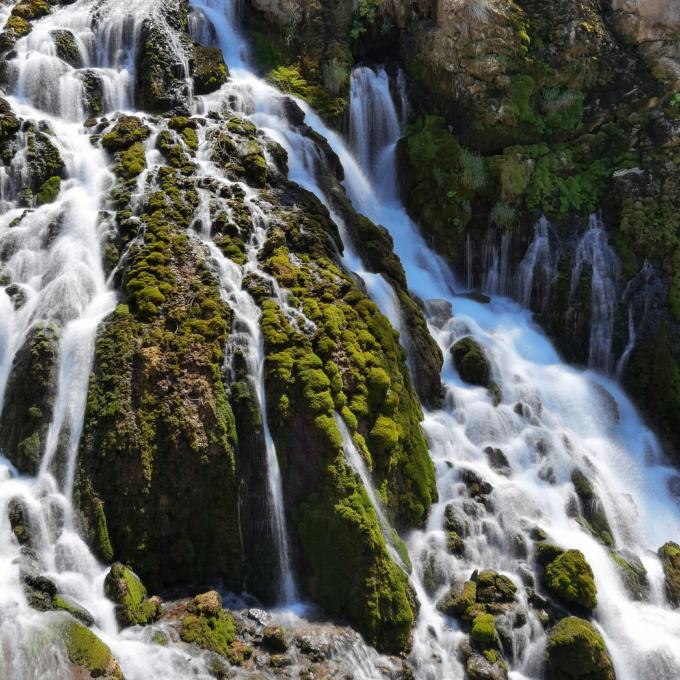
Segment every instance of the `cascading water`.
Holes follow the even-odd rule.
[[[343,142],[301,101],[309,125],[326,137],[344,167],[346,186],[355,206],[376,222],[388,226],[406,270],[412,291],[425,300],[436,298],[452,300],[457,316],[434,334],[446,353],[456,338],[472,334],[493,358],[494,378],[502,392],[502,403],[496,407],[484,390],[463,385],[448,361],[442,374],[447,388],[447,409],[426,415],[425,426],[438,474],[440,498],[424,531],[414,532],[408,541],[415,570],[414,586],[422,604],[411,657],[420,677],[463,677],[455,652],[462,635],[453,622],[439,613],[433,604],[449,586],[467,579],[474,568],[491,568],[506,573],[520,586],[529,568],[527,560],[514,556],[512,545],[518,536],[527,543],[530,528],[539,523],[557,543],[582,550],[594,570],[601,596],[595,620],[604,634],[620,677],[673,677],[680,667],[673,640],[680,629],[680,619],[662,606],[662,577],[658,559],[650,552],[678,530],[680,518],[665,485],[673,473],[662,465],[658,445],[617,385],[561,365],[554,349],[532,324],[528,312],[502,298],[487,306],[454,295],[455,282],[444,262],[429,250],[397,198],[393,153],[402,128],[393,125],[382,149],[370,149],[371,132],[362,140],[355,131],[353,144],[359,156],[370,160],[364,172]],[[603,505],[611,518],[616,546],[638,556],[647,569],[652,595],[644,604],[631,600],[608,553],[568,512],[572,492],[569,477],[573,467],[587,464],[596,480],[607,480],[607,487],[596,481]],[[229,92],[239,91],[246,114],[289,152],[290,176],[325,199],[311,172],[314,162],[308,140],[294,130],[277,107],[277,93],[236,60]],[[455,558],[446,550],[442,519],[446,506],[465,506],[460,471],[468,469],[491,483],[494,512],[477,507],[463,557]],[[352,100],[360,118],[353,130],[370,129],[370,121],[398,121],[395,112],[365,112],[358,106],[393,106],[386,78],[363,70],[353,80]],[[538,677],[545,638],[537,618],[530,616],[521,631],[514,631],[516,643],[511,664],[517,677]],[[490,465],[483,450],[503,449],[513,474],[509,478]],[[384,165],[378,187],[369,181],[380,157],[393,159]],[[433,596],[420,584],[435,570]],[[228,47],[240,57],[244,53],[237,40]],[[219,42],[225,39],[216,26]],[[637,628],[644,621],[644,636]]]
[[[495,569],[511,578],[528,613],[525,584],[530,568],[528,556],[517,556],[516,544],[529,545],[531,530],[539,524],[555,543],[582,550],[593,569],[599,592],[595,621],[606,639],[619,677],[670,680],[680,675],[680,616],[664,606],[662,572],[654,549],[680,531],[680,513],[666,487],[673,472],[662,465],[659,446],[616,383],[565,367],[545,337],[534,326],[527,311],[502,298],[485,305],[455,295],[456,282],[447,265],[428,248],[398,199],[394,152],[403,127],[385,70],[361,67],[352,76],[352,145],[357,157],[305,104],[306,122],[326,138],[344,166],[346,188],[356,208],[391,231],[412,291],[424,300],[449,299],[457,316],[430,328],[445,355],[457,339],[473,335],[489,355],[502,400],[498,406],[485,389],[464,384],[448,359],[444,365],[445,409],[426,414],[424,425],[436,468],[440,501],[433,508],[426,527],[407,537],[414,570],[411,582],[421,603],[411,658],[419,678],[462,678],[464,673],[455,653],[464,636],[455,622],[438,612],[434,603],[453,585],[465,581],[474,569]],[[18,309],[5,291],[0,296],[4,320],[0,340],[0,393],[3,397],[13,361],[33,324],[52,321],[61,330],[56,397],[38,478],[18,478],[10,465],[0,458],[0,650],[0,675],[10,678],[67,677],[67,661],[56,645],[44,644],[48,621],[62,614],[40,614],[28,606],[19,578],[20,549],[8,526],[8,506],[18,498],[28,510],[45,572],[64,593],[93,614],[98,635],[111,647],[128,679],[211,677],[207,661],[187,658],[180,648],[150,644],[151,631],[117,631],[112,605],[103,595],[104,571],[72,527],[70,494],[96,327],[115,303],[101,268],[99,199],[112,184],[103,153],[92,146],[78,124],[86,115],[82,70],[95,71],[104,83],[104,109],[131,108],[134,76],[131,70],[141,22],[157,10],[158,1],[139,3],[101,2],[94,14],[84,0],[62,7],[34,25],[34,34],[20,41],[9,64],[16,85],[11,107],[25,119],[49,119],[66,165],[59,201],[27,212],[17,207],[20,166],[0,178],[4,213],[0,220],[3,271],[27,296]],[[280,94],[247,69],[245,43],[237,31],[232,0],[193,0],[192,31],[220,45],[233,75],[222,91],[195,102],[197,113],[235,101],[264,132],[288,149],[291,178],[312,191],[332,210],[332,203],[315,179],[318,157],[312,142],[289,124],[280,105]],[[650,587],[646,601],[632,600],[609,553],[574,517],[570,476],[574,467],[587,469],[609,519],[616,550],[636,556],[646,568]],[[262,352],[256,305],[242,289],[243,274],[214,247],[199,209],[195,223],[198,238],[215,262],[225,296],[237,315],[253,388],[263,409]],[[593,268],[593,300],[599,313],[593,362],[609,368],[611,348],[609,294],[615,268],[598,224],[585,235],[580,262]],[[511,632],[513,646],[505,650],[515,679],[539,677],[545,637],[537,616],[531,614]],[[403,331],[397,299],[383,277],[365,272],[344,231],[340,216],[334,215],[346,244],[345,264],[356,270],[383,311]],[[286,600],[293,598],[276,454],[267,438],[270,491]],[[64,66],[44,36],[67,25],[76,35],[82,67]],[[450,554],[443,524],[447,513],[464,514],[468,529],[463,554]],[[355,677],[381,678],[377,655],[352,642]],[[484,480],[487,499],[480,503],[466,496],[466,479]],[[542,266],[541,241],[527,264],[526,281]],[[381,508],[367,471],[354,461],[378,513]],[[257,271],[257,227],[245,270]],[[305,320],[281,298],[280,303],[293,322],[304,328]],[[488,452],[502,449],[508,464],[500,469]],[[203,176],[217,175],[203,157],[200,161]],[[62,493],[50,472],[61,468]],[[184,63],[184,46],[176,42],[177,62]],[[54,239],[48,233],[57,221],[61,229]]]
[[[590,289],[591,297],[591,319],[588,363],[592,367],[608,374],[612,369],[612,344],[615,309],[617,301],[616,281],[620,270],[620,264],[615,252],[608,246],[606,230],[597,216],[591,215],[589,229],[584,234],[577,248],[571,282],[571,292],[572,298],[579,287],[582,274],[587,271],[592,277]]]
[[[543,216],[536,225],[534,237],[523,260],[519,265],[515,278],[516,297],[524,307],[530,308],[533,300],[544,299],[549,299],[550,290],[557,276],[557,270],[553,251],[551,247],[549,235],[549,221]]]

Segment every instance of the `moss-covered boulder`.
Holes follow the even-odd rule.
[[[26,36],[32,29],[31,22],[49,13],[50,9],[50,4],[45,0],[21,0],[14,5],[0,35],[0,50],[4,51],[9,50],[15,45],[16,41]]]
[[[112,565],[104,581],[104,591],[107,597],[116,603],[116,619],[121,627],[136,625],[145,625],[158,619],[161,612],[160,601],[159,597],[147,598],[147,590],[137,576],[128,568],[119,562]]]
[[[465,337],[458,341],[452,346],[450,351],[454,366],[458,372],[462,380],[470,384],[484,387],[488,389],[495,403],[499,403],[501,397],[500,390],[492,378],[490,363],[481,345],[471,337]]]
[[[680,546],[673,542],[668,542],[659,549],[658,553],[664,568],[666,592],[668,599],[672,606],[676,608],[680,606]]]
[[[545,580],[548,590],[567,605],[576,605],[588,610],[594,609],[597,605],[597,591],[592,570],[582,553],[577,550],[567,550],[548,564],[545,574]]]
[[[232,645],[236,637],[236,628],[232,616],[223,610],[221,598],[216,591],[212,591],[196,596],[188,606],[188,612],[181,620],[180,636],[183,641],[215,653],[229,659],[233,656]]]
[[[472,640],[483,648],[494,647],[497,643],[497,636],[494,616],[487,613],[478,613],[473,620],[470,635]]]
[[[484,570],[477,575],[476,580],[477,585],[476,590],[476,597],[477,601],[485,604],[500,603],[510,603],[515,601],[517,587],[508,577],[491,570]]]
[[[52,410],[56,394],[60,332],[56,324],[38,323],[30,330],[24,343],[15,356],[7,384],[2,414],[0,418],[0,447],[19,470],[32,476],[38,470],[52,415]]]
[[[30,545],[33,538],[33,532],[30,523],[30,519],[28,514],[28,510],[22,499],[17,497],[10,500],[7,505],[8,517],[10,523],[10,527],[20,545]]]
[[[574,617],[567,617],[559,622],[550,632],[546,648],[545,658],[547,675],[553,680],[615,680],[615,674],[609,654],[603,639],[593,625],[582,619]]]
[[[57,56],[70,65],[75,68],[80,68],[82,65],[82,59],[79,48],[74,35],[71,31],[63,29],[58,29],[50,31],[50,36],[54,43]]]
[[[98,677],[104,680],[123,680],[122,671],[108,646],[103,642],[87,627],[71,619],[61,625],[59,631],[64,644],[67,656],[71,663],[87,672],[91,677]]]
[[[477,582],[470,580],[465,582],[461,588],[453,587],[437,604],[438,609],[447,615],[452,617],[461,616],[473,608],[477,600]]]
[[[207,47],[195,44],[193,47],[193,54],[192,73],[194,85],[194,93],[199,95],[208,94],[218,89],[227,81],[229,74],[227,67],[224,62],[221,49],[213,47]]]
[[[115,152],[124,151],[128,149],[136,143],[142,142],[148,138],[151,133],[151,129],[147,126],[136,116],[122,115],[117,118],[115,123],[110,131],[103,135],[101,142],[103,147],[110,152]]]

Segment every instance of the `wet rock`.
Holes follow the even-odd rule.
[[[15,355],[7,384],[2,415],[0,419],[0,447],[20,471],[29,474],[37,474],[52,414],[52,410],[56,394],[60,332],[56,325],[37,323],[29,332],[24,344]]]
[[[447,615],[452,617],[461,616],[475,605],[477,597],[477,585],[475,581],[469,580],[461,587],[454,586],[437,604],[438,609]]]
[[[440,299],[433,299],[425,301],[425,311],[429,322],[436,328],[441,329],[453,316],[453,306],[449,301]]]
[[[665,581],[666,593],[669,601],[673,607],[680,607],[680,545],[673,542],[668,542],[658,550],[658,554],[662,562],[665,576]]]
[[[227,81],[229,74],[227,67],[224,62],[221,50],[215,47],[207,47],[200,45],[194,44],[193,49],[193,53],[192,74],[194,82],[194,92],[198,95],[205,95],[217,90]]]
[[[288,642],[285,628],[282,626],[267,626],[263,632],[263,644],[275,652],[283,653],[288,649]]]
[[[493,491],[493,487],[489,483],[485,481],[474,471],[467,469],[460,470],[459,476],[461,480],[467,487],[471,496],[487,496]]]
[[[593,610],[597,605],[597,591],[592,570],[582,553],[577,550],[567,550],[550,562],[546,568],[545,579],[546,586],[550,592],[567,605],[575,605],[587,610]]]
[[[95,622],[94,618],[91,613],[66,596],[56,594],[52,601],[52,609],[57,610],[64,611],[70,614],[80,622],[87,626],[92,626]]]
[[[232,644],[235,640],[236,632],[233,617],[223,610],[221,598],[215,590],[196,596],[187,608],[188,612],[181,620],[180,638],[188,644],[194,644],[202,648],[220,655],[228,659],[233,656]]]
[[[87,672],[89,676],[99,678],[103,680],[123,680],[123,676],[120,668],[109,647],[104,643],[88,628],[74,620],[60,625],[59,631],[65,647],[67,655],[71,663]]]
[[[571,475],[571,479],[576,491],[579,501],[579,508],[582,520],[588,530],[601,542],[606,546],[611,547],[614,542],[610,525],[600,499],[594,490],[592,485],[585,475],[578,469],[574,469]]]
[[[467,383],[484,387],[491,393],[494,404],[500,403],[502,394],[497,384],[491,380],[491,365],[481,345],[471,337],[466,337],[456,342],[450,350],[454,366],[458,372],[462,380]]]
[[[27,508],[21,499],[15,498],[8,503],[8,515],[11,529],[20,545],[30,545],[33,535],[31,530]]]
[[[50,35],[55,45],[57,56],[64,61],[75,68],[82,67],[82,58],[75,38],[72,32],[68,30],[59,29],[50,31]]]
[[[104,590],[107,596],[116,603],[116,617],[120,626],[143,625],[154,622],[160,616],[161,608],[160,597],[147,598],[146,589],[138,577],[128,568],[119,562],[113,564],[106,577],[104,584]]]
[[[615,563],[618,569],[625,586],[632,598],[639,601],[644,600],[649,596],[649,583],[646,569],[640,559],[633,553],[623,550],[621,551],[611,551],[610,556]]]
[[[514,603],[517,589],[514,583],[507,577],[491,570],[486,570],[479,573],[476,578],[476,597],[477,601],[485,604],[504,603]]]
[[[57,592],[57,587],[51,580],[41,575],[29,571],[22,572],[21,576],[25,595],[30,606],[39,611],[50,611],[53,607],[53,600]]]
[[[147,126],[136,116],[120,115],[117,119],[111,131],[102,137],[102,146],[109,152],[123,151],[129,148],[134,144],[145,140],[151,135],[151,129]]]
[[[555,559],[564,553],[564,549],[560,547],[550,543],[541,542],[535,549],[535,558],[537,563],[545,567]]]
[[[492,447],[486,447],[484,451],[490,466],[499,474],[505,476],[511,476],[513,473],[507,458],[501,449]]]
[[[546,647],[545,658],[547,676],[554,680],[615,680],[615,674],[609,654],[603,639],[593,625],[582,619],[574,617],[568,617],[561,620],[550,632]]]

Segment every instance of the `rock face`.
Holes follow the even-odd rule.
[[[614,12],[617,28],[623,35],[639,44],[646,58],[651,61],[659,75],[672,81],[680,88],[680,47],[677,42],[677,33],[680,28],[680,7],[671,0],[649,0],[645,2],[634,0],[610,0],[611,7]]]

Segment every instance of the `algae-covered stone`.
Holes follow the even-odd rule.
[[[491,570],[486,570],[479,573],[476,578],[476,598],[478,602],[487,603],[510,603],[515,601],[517,587],[508,577]]]
[[[552,560],[546,569],[546,585],[551,592],[566,604],[577,605],[589,610],[594,609],[597,605],[597,591],[592,570],[582,553],[577,550],[568,550]]]
[[[603,639],[597,630],[588,621],[575,617],[568,617],[561,620],[550,632],[545,652],[546,670],[551,680],[615,680],[615,674],[609,654]]]
[[[490,647],[496,645],[496,633],[495,620],[493,614],[483,613],[478,613],[472,621],[471,637],[476,643],[483,647]]]
[[[437,604],[438,609],[447,615],[453,617],[463,615],[474,606],[477,600],[477,583],[471,580],[464,583],[463,588],[453,587]]]
[[[491,394],[495,404],[499,404],[501,397],[500,390],[497,384],[491,380],[491,365],[481,345],[471,337],[465,337],[454,344],[450,351],[454,365],[462,380],[470,384],[481,386],[487,388]]]
[[[56,396],[60,332],[56,325],[47,323],[38,323],[30,330],[24,344],[15,355],[8,381],[0,424],[0,447],[19,470],[28,474],[37,474]],[[32,377],[27,381],[26,376]]]
[[[88,628],[73,619],[61,625],[61,636],[64,642],[67,655],[71,663],[84,669],[93,677],[98,677],[107,680],[122,680],[123,676],[117,661],[113,656],[108,646],[103,642]]]
[[[610,556],[616,565],[625,586],[632,598],[636,600],[644,600],[648,596],[650,587],[647,572],[641,560],[634,553],[626,551],[610,552]]]
[[[116,609],[116,617],[120,626],[145,625],[158,619],[161,611],[160,602],[158,597],[148,598],[146,589],[140,580],[129,568],[118,562],[113,564],[106,577],[104,584],[104,590],[106,595],[117,604]]]
[[[227,80],[229,74],[220,49],[213,47],[207,47],[200,45],[193,45],[193,62],[192,73],[194,81],[194,92],[199,95],[208,94],[220,88]]]
[[[106,133],[102,138],[101,142],[103,147],[109,152],[123,151],[138,142],[142,142],[150,136],[152,130],[142,122],[137,116],[122,115],[119,116],[110,132]]]
[[[223,610],[221,598],[216,591],[211,591],[195,597],[188,607],[188,614],[182,618],[180,636],[183,641],[189,644],[194,644],[229,659],[232,654],[231,646],[236,636],[236,629],[232,616]]]
[[[659,549],[658,553],[664,569],[666,591],[669,602],[675,607],[680,607],[680,545],[673,542],[668,542]]]
[[[62,29],[58,29],[50,31],[50,35],[55,45],[57,56],[64,61],[75,68],[82,66],[82,58],[75,37],[71,31]]]
[[[23,501],[19,498],[12,498],[7,506],[9,519],[11,529],[20,545],[30,545],[33,535],[30,524],[27,507]]]

